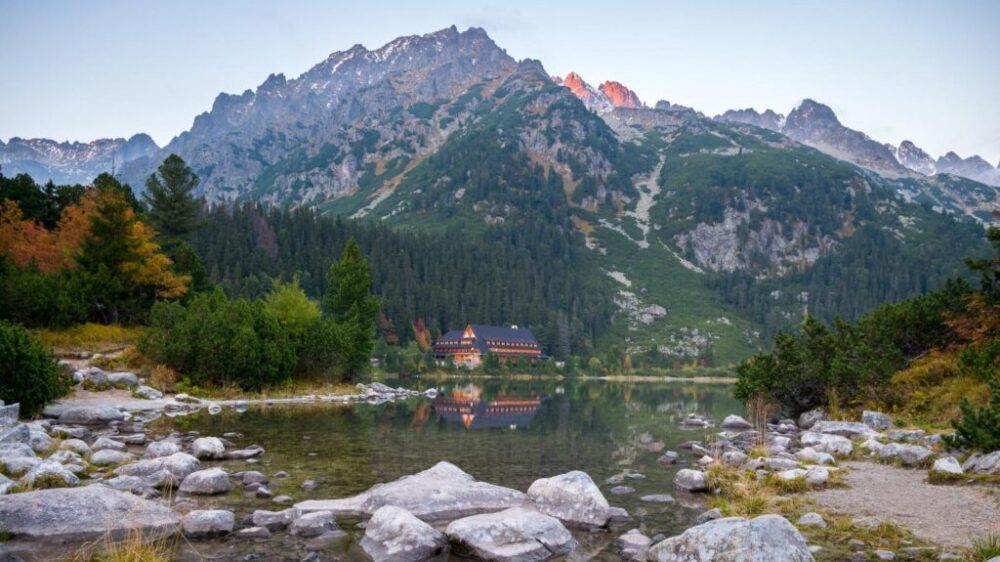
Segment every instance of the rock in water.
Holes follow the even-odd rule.
[[[179,480],[198,470],[200,463],[196,458],[185,453],[178,452],[168,456],[142,460],[117,468],[114,474],[147,477],[161,471],[166,471]]]
[[[206,538],[230,534],[233,530],[235,523],[235,517],[233,512],[225,510],[196,510],[188,513],[183,517],[181,523],[184,534],[189,537],[196,538]]]
[[[754,426],[741,416],[733,414],[725,418],[720,425],[722,428],[729,429],[750,429]]]
[[[644,535],[637,529],[633,529],[618,538],[617,543],[620,549],[620,554],[623,559],[632,560],[643,560],[651,542],[650,538]]]
[[[292,508],[277,512],[262,510],[257,510],[252,513],[252,521],[255,526],[265,527],[270,531],[274,531],[282,529],[286,527],[293,521],[299,517],[300,513],[298,509]]]
[[[82,424],[80,425],[93,424],[106,424],[115,421],[121,421],[125,419],[125,414],[116,408],[109,406],[76,406],[67,408],[61,412],[58,418],[59,423]]]
[[[162,440],[149,443],[143,455],[144,458],[153,458],[166,457],[174,454],[180,452],[180,448],[179,444],[172,440]]]
[[[199,459],[222,459],[225,453],[225,447],[222,441],[215,437],[203,437],[194,440],[192,444],[192,455]]]
[[[434,466],[417,474],[403,477],[395,481],[374,486],[365,492],[353,497],[335,500],[310,500],[298,503],[295,507],[303,511],[332,511],[335,516],[372,514],[384,505],[393,505],[407,510],[422,520],[441,520],[494,511],[527,504],[527,496],[519,491],[478,481],[451,463],[440,462]]]
[[[21,493],[0,497],[0,521],[4,522],[5,531],[17,538],[41,541],[48,543],[89,541],[108,537],[115,540],[123,539],[133,528],[142,532],[144,537],[151,539],[174,534],[179,526],[178,516],[169,508],[157,502],[142,499],[130,494],[114,490],[104,486],[87,486],[79,488],[62,488]]]
[[[90,458],[90,463],[96,465],[101,466],[118,465],[126,463],[130,461],[134,458],[131,454],[124,452],[111,449],[103,449],[94,453]]]
[[[333,519],[333,514],[328,511],[318,511],[305,514],[294,520],[289,527],[289,533],[294,536],[309,537],[317,537],[329,531],[336,529]]]
[[[559,520],[530,508],[516,507],[499,512],[472,516],[457,520],[448,525],[446,533],[460,552],[466,552],[480,559],[498,562],[538,562],[569,553],[576,544],[571,534]]]
[[[680,469],[674,479],[674,485],[679,489],[691,492],[701,492],[708,491],[708,485],[706,479],[706,474],[702,471],[690,469]]]
[[[220,468],[210,468],[194,472],[185,477],[179,488],[179,492],[190,494],[198,494],[209,495],[229,492],[230,488],[229,474]]]
[[[557,518],[567,524],[583,526],[605,526],[610,518],[610,505],[590,476],[580,471],[572,471],[561,475],[537,480],[528,488],[528,497],[532,500],[539,511]]]
[[[392,506],[385,506],[376,510],[367,524],[361,545],[365,552],[376,562],[419,562],[430,558],[440,553],[447,544],[447,538],[441,533],[406,510]]]
[[[805,540],[790,522],[778,515],[764,515],[751,520],[736,517],[718,519],[689,529],[681,535],[669,538],[651,547],[646,555],[650,562],[814,562]]]

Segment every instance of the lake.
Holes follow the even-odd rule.
[[[271,479],[271,492],[290,495],[296,500],[347,497],[372,486],[429,468],[442,459],[453,463],[478,479],[524,491],[537,479],[575,470],[586,471],[601,488],[611,504],[626,508],[635,520],[610,533],[576,533],[581,543],[576,559],[614,559],[613,540],[624,531],[638,526],[646,535],[675,534],[688,527],[705,508],[702,498],[675,492],[671,480],[678,469],[695,462],[686,451],[680,451],[681,465],[660,467],[655,460],[666,450],[676,450],[683,441],[709,439],[718,429],[684,429],[679,425],[686,413],[697,412],[718,420],[731,413],[743,413],[742,405],[732,397],[730,384],[636,382],[632,383],[591,380],[511,380],[496,378],[390,381],[414,389],[438,388],[437,399],[415,398],[388,404],[344,406],[320,404],[259,408],[240,413],[228,409],[214,417],[206,412],[153,424],[161,431],[196,431],[203,435],[220,436],[227,432],[243,433],[238,445],[261,444],[266,450],[259,464],[247,464],[245,468],[271,474],[283,469],[292,475],[286,479]],[[303,541],[278,532],[268,541],[257,543],[243,539],[200,541],[182,545],[185,551],[230,559],[254,552],[259,560],[300,560],[307,552]],[[282,509],[271,502],[237,490],[227,496],[198,500],[199,506],[235,506],[238,523],[255,509]],[[324,559],[357,559],[356,541],[361,532],[352,521],[339,521],[349,538],[322,548]],[[634,494],[614,495],[608,491],[617,483],[605,481],[628,470],[646,478],[626,478],[616,484],[636,488]],[[644,502],[639,497],[651,494],[672,494],[678,502],[665,504]],[[315,480],[319,487],[307,493],[299,487],[306,478]],[[243,463],[226,462],[227,470],[243,470]]]

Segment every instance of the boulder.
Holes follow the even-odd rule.
[[[749,458],[746,454],[740,451],[728,451],[723,453],[721,459],[723,464],[732,467],[739,467]]]
[[[28,457],[22,456],[11,456],[0,459],[3,464],[4,472],[10,476],[20,476],[30,471],[43,461],[35,456]]]
[[[850,455],[853,450],[853,445],[850,439],[842,436],[809,431],[802,434],[800,438],[802,445],[812,447],[815,451],[827,453],[833,455]]]
[[[149,443],[147,446],[143,455],[144,458],[153,458],[166,457],[178,453],[181,449],[179,444],[173,440],[162,440]]]
[[[143,399],[150,400],[162,399],[163,395],[162,393],[154,388],[144,385],[140,385],[132,391],[133,396]]]
[[[802,429],[806,430],[812,428],[815,423],[826,419],[825,413],[821,408],[816,408],[800,414],[798,421],[798,426]]]
[[[294,508],[290,508],[285,510],[276,512],[264,510],[257,510],[253,512],[251,519],[255,526],[264,527],[273,532],[287,527],[290,523],[299,517],[300,513],[298,509]]]
[[[91,453],[91,447],[87,445],[87,443],[79,439],[68,439],[63,441],[59,445],[59,449],[72,451],[82,456],[87,455]]]
[[[734,414],[732,414],[725,417],[720,426],[725,429],[735,429],[744,430],[753,428],[752,424],[742,417]]]
[[[59,423],[64,423],[86,425],[106,424],[116,421],[123,421],[125,418],[125,413],[112,406],[72,406],[62,410],[58,418]]]
[[[84,439],[90,436],[91,433],[89,429],[82,427],[53,426],[50,431],[53,436],[63,438],[73,438]]]
[[[836,464],[834,457],[828,453],[816,451],[813,447],[805,447],[796,453],[796,457],[801,461],[808,463],[822,465],[832,465]]]
[[[18,423],[12,426],[0,425],[0,443],[27,443],[30,438],[30,431],[27,425],[22,423]]]
[[[119,467],[115,470],[115,474],[145,477],[151,476],[161,471],[165,471],[177,479],[182,479],[200,468],[200,462],[194,457],[185,453],[178,452],[168,456],[142,460]]]
[[[451,463],[440,462],[434,466],[417,474],[403,477],[395,481],[377,485],[362,493],[352,497],[335,500],[308,500],[295,505],[303,511],[332,511],[335,516],[346,515],[369,515],[385,505],[392,505],[408,510],[423,521],[451,519],[477,513],[492,512],[529,503],[527,495],[519,491],[478,481]]]
[[[111,373],[107,375],[107,379],[110,384],[118,388],[135,388],[138,384],[138,378],[134,373],[128,372],[117,372],[115,373]]]
[[[93,451],[107,450],[124,451],[126,450],[126,445],[119,441],[105,437],[100,437],[90,446]]]
[[[59,463],[64,465],[73,464],[83,465],[84,461],[81,455],[73,451],[62,449],[64,450],[59,450],[50,455],[47,460]]]
[[[364,536],[360,543],[363,550],[376,562],[420,562],[431,558],[441,553],[448,541],[444,535],[406,510],[392,506],[384,506],[375,511],[366,526]]]
[[[616,542],[619,548],[621,557],[627,560],[639,560],[644,559],[646,553],[652,541],[650,538],[642,534],[639,529],[632,529],[618,538]]]
[[[576,543],[571,534],[558,519],[526,507],[514,507],[499,512],[471,516],[454,521],[446,528],[446,533],[454,544],[459,554],[497,562],[538,562],[566,554],[573,550]]]
[[[886,436],[890,441],[911,442],[919,442],[923,440],[926,434],[924,430],[918,429],[904,429],[900,430],[889,431]]]
[[[698,470],[688,469],[681,469],[675,476],[673,482],[676,488],[686,491],[693,492],[705,492],[709,490],[706,478],[706,473]]]
[[[102,449],[92,454],[90,458],[90,463],[99,466],[120,465],[131,461],[135,458],[131,454],[113,449]]]
[[[813,562],[813,557],[805,540],[790,522],[778,515],[764,515],[751,520],[736,517],[717,519],[689,529],[682,534],[662,541],[652,546],[647,553],[647,560],[654,562]]]
[[[227,510],[212,509],[208,510],[197,510],[187,513],[181,520],[182,529],[185,536],[193,538],[207,538],[227,535],[233,532],[235,524],[235,517],[233,512]]]
[[[0,497],[0,521],[4,522],[5,531],[16,538],[22,538],[46,543],[79,542],[108,539],[119,540],[124,538],[134,529],[140,531],[149,540],[175,533],[179,524],[179,519],[172,509],[160,503],[144,499],[103,486],[86,486],[78,488],[61,488],[14,494]]]
[[[147,480],[137,476],[117,476],[113,478],[99,482],[100,484],[119,491],[132,493],[144,497],[151,497],[155,495],[154,488]]]
[[[675,500],[671,495],[667,494],[652,494],[650,495],[645,495],[640,498],[641,501],[653,503],[673,503]]]
[[[908,466],[918,465],[923,462],[931,456],[931,451],[921,446],[896,443],[889,443],[878,452],[880,459],[885,460],[899,460],[903,465]]]
[[[259,456],[265,452],[264,448],[263,448],[258,445],[253,445],[244,449],[226,451],[224,454],[224,458],[228,460],[247,460]]]
[[[698,515],[696,519],[696,523],[700,525],[701,524],[723,518],[723,516],[720,508],[712,508]]]
[[[824,518],[818,513],[810,512],[801,516],[797,521],[797,525],[801,526],[821,528],[826,528],[827,524]]]
[[[16,485],[16,483],[2,474],[0,474],[0,496],[5,495],[12,491]]]
[[[45,431],[29,428],[29,438],[27,444],[37,453],[43,453],[51,450],[54,440]]]
[[[559,519],[568,525],[599,527],[606,525],[610,516],[608,502],[590,476],[581,471],[573,471],[549,478],[537,479],[529,488],[527,494],[539,511]]]
[[[222,469],[217,467],[193,472],[184,478],[179,488],[179,492],[190,494],[210,495],[224,493],[230,491],[230,484],[229,475]]]
[[[893,426],[891,419],[885,414],[876,411],[864,410],[862,416],[862,422],[873,430],[878,431],[883,431]]]
[[[332,512],[328,511],[316,511],[304,514],[294,520],[289,527],[289,531],[290,535],[310,538],[319,536],[325,533],[336,529]]]
[[[829,479],[830,473],[829,469],[818,467],[812,467],[807,469],[805,475],[806,482],[814,486],[826,484]]]
[[[679,455],[674,451],[667,451],[657,459],[657,463],[664,466],[676,464]]]
[[[968,458],[962,467],[965,472],[969,472],[977,474],[1000,474],[1000,451],[995,451],[988,454],[976,454]]]
[[[949,456],[949,457],[940,458],[935,461],[930,471],[946,475],[960,476],[964,474],[964,470],[957,460],[953,457]]]
[[[62,464],[48,459],[39,463],[32,468],[19,480],[19,484],[26,488],[51,488],[76,486],[79,482],[79,478],[70,470]]]
[[[771,457],[763,459],[765,466],[772,470],[779,471],[783,471],[795,469],[799,467],[799,462],[795,460],[778,457]]]
[[[192,444],[192,454],[199,459],[220,459],[224,457],[225,450],[225,446],[221,440],[215,437],[203,437],[194,440]]]
[[[810,429],[814,432],[837,435],[848,438],[865,437],[875,436],[878,433],[864,423],[859,422],[837,421],[830,421],[825,420],[816,422]]]

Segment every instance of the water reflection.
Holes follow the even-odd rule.
[[[489,401],[482,399],[482,387],[470,383],[463,386],[454,388],[449,396],[439,396],[432,401],[434,412],[447,421],[460,424],[467,429],[502,428],[516,429],[528,427],[542,403],[543,398],[537,395],[532,388],[529,396],[521,397],[513,395],[501,396]]]

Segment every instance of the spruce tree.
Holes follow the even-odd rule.
[[[170,154],[159,167],[156,174],[150,175],[146,182],[147,191],[144,198],[149,207],[149,221],[163,239],[169,241],[186,239],[198,226],[202,201],[194,197],[193,193],[200,179],[186,164],[182,158],[175,154]]]
[[[332,264],[329,271],[326,290],[323,301],[323,307],[342,331],[345,348],[342,355],[346,372],[352,377],[367,368],[375,341],[375,324],[380,308],[379,299],[371,294],[371,273],[368,263],[356,241],[352,237],[346,244],[339,261]]]

